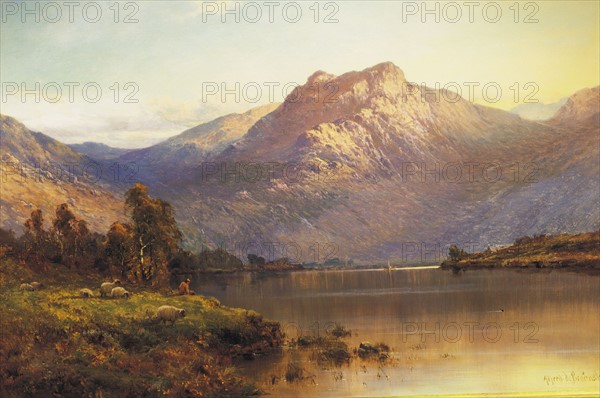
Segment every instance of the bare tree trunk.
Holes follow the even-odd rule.
[[[144,262],[144,250],[146,246],[143,243],[141,235],[139,238],[140,247],[140,251],[139,255],[140,257],[140,262],[143,268]]]

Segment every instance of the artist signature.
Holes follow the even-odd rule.
[[[566,372],[558,373],[554,375],[545,375],[544,380],[547,385],[569,384],[591,382],[596,382],[600,380],[600,375],[597,371],[592,373],[580,372],[571,371],[570,373]]]

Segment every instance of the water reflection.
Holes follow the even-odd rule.
[[[242,364],[249,375],[257,380],[265,390],[277,396],[379,396],[392,395],[538,392],[543,396],[558,394],[597,394],[599,388],[600,278],[564,272],[543,273],[481,270],[455,274],[442,270],[313,271],[273,274],[246,273],[227,275],[204,275],[196,280],[195,290],[216,297],[226,305],[253,309],[281,322],[290,337],[323,333],[332,322],[340,323],[354,332],[347,341],[350,347],[357,347],[361,341],[386,342],[394,351],[394,364],[381,364],[357,360],[340,368],[324,368],[311,361],[307,352],[285,353],[279,357]],[[284,383],[282,376],[290,362],[300,363],[311,376],[301,383]]]

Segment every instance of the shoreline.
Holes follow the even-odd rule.
[[[248,269],[243,269],[223,270],[219,269],[215,270],[193,270],[176,272],[172,272],[171,275],[179,277],[193,275],[203,275],[208,274],[212,275],[231,274],[243,274],[247,273],[266,274],[292,273],[299,272],[321,272],[326,271],[331,272],[354,271],[407,271],[414,270],[437,269],[442,269],[441,265],[421,265],[398,267],[390,267],[392,268],[375,266],[365,267],[340,267],[318,268],[286,269],[275,270],[275,269],[266,270]]]
[[[131,295],[126,298],[99,297],[98,288],[106,278],[99,274],[81,274],[76,271],[49,264],[57,272],[45,273],[27,270],[25,275],[21,264],[3,258],[0,263],[0,294],[3,298],[1,307],[4,315],[0,320],[0,328],[5,331],[0,346],[5,380],[0,385],[0,396],[19,397],[23,391],[30,391],[32,397],[42,397],[42,391],[54,391],[62,396],[88,396],[100,392],[108,396],[116,396],[129,389],[134,396],[197,396],[188,391],[203,391],[211,396],[255,396],[260,393],[254,381],[245,378],[233,364],[233,358],[253,359],[269,356],[283,348],[284,338],[280,323],[249,309],[225,306],[213,297],[201,295],[185,296],[169,294],[165,289],[132,284],[125,281],[124,286]],[[161,322],[156,310],[164,304],[184,309],[186,314],[172,322]],[[42,287],[34,291],[25,291],[19,288],[22,277],[43,283]],[[93,296],[83,297],[79,292],[84,287],[92,288]]]
[[[507,265],[478,263],[460,264],[448,262],[442,262],[441,264],[435,265],[420,265],[388,268],[375,266],[369,267],[344,267],[291,269],[271,270],[242,269],[226,270],[194,270],[172,273],[173,276],[178,277],[193,275],[213,275],[253,273],[260,274],[274,274],[304,272],[337,272],[350,271],[354,272],[365,271],[399,271],[430,270],[437,269],[445,271],[461,272],[459,271],[496,270],[527,271],[534,272],[545,272],[560,271],[580,273],[586,273],[592,275],[600,275],[600,268],[596,267],[583,266],[578,264],[546,267],[539,267],[532,265]]]

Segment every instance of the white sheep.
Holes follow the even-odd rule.
[[[166,324],[169,320],[173,326],[177,319],[185,317],[186,313],[184,309],[182,309],[167,305],[165,305],[158,308],[157,313],[157,317],[160,322],[164,322]]]
[[[84,288],[79,291],[79,296],[83,298],[92,298],[93,296],[93,291],[87,288]]]
[[[31,284],[27,283],[22,283],[19,287],[20,290],[25,291],[34,291],[35,289]]]
[[[131,294],[131,293],[127,291],[122,287],[114,287],[111,291],[111,292],[110,296],[113,298],[120,298],[124,297],[129,298]]]
[[[121,282],[117,279],[116,279],[112,282],[105,282],[101,284],[100,291],[100,296],[102,297],[106,296],[110,296],[113,288],[116,286],[121,284]]]

